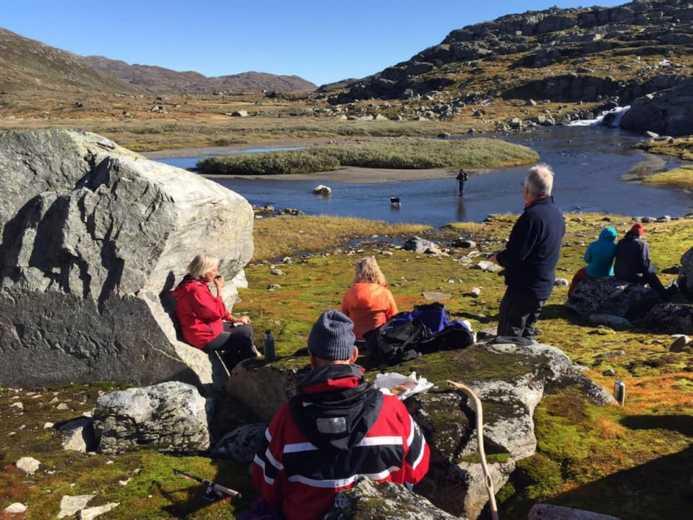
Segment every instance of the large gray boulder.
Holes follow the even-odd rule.
[[[206,355],[178,340],[166,306],[168,292],[178,282],[192,257],[201,253],[220,257],[227,284],[224,296],[231,304],[238,286],[244,283],[243,267],[252,256],[253,209],[243,197],[193,173],[145,159],[97,135],[64,129],[0,132],[0,318],[0,384],[25,386],[101,380],[146,384],[174,378],[201,384],[211,383],[211,368]]]
[[[599,323],[603,323],[602,316],[614,316],[633,320],[643,317],[659,300],[656,292],[649,287],[639,284],[633,284],[617,280],[612,278],[586,279],[578,284],[566,305],[585,318],[600,317]]]
[[[410,491],[406,487],[390,483],[377,484],[368,479],[363,479],[349,490],[338,494],[335,499],[332,510],[325,515],[324,520],[466,520],[462,517],[454,516],[438,508],[422,496]]]
[[[99,439],[99,450],[104,453],[117,453],[142,447],[150,448],[165,452],[186,453],[208,450],[210,441],[208,426],[208,417],[211,411],[211,402],[202,397],[194,386],[179,382],[167,382],[152,386],[108,393],[97,400],[97,406],[94,413],[94,427]]]
[[[637,99],[631,104],[631,108],[624,114],[620,124],[623,129],[643,132],[648,130],[662,135],[677,136],[693,134],[693,79],[689,79],[675,87],[641,97]]]

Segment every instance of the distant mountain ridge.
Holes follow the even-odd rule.
[[[271,74],[253,71],[211,78],[194,71],[181,72],[151,65],[131,65],[125,62],[98,56],[85,57],[47,45],[0,27],[0,91],[7,93],[20,93],[28,91],[60,93],[66,91],[92,93],[135,93],[170,94],[250,93],[272,91],[284,93],[313,91],[317,86],[297,76]]]
[[[313,91],[316,85],[295,75],[280,75],[251,71],[237,74],[214,77],[207,77],[195,71],[177,71],[157,66],[135,64],[131,65],[123,61],[115,60],[100,56],[89,56],[83,58],[87,64],[100,73],[111,75],[117,78],[122,82],[138,89],[143,89],[156,93],[177,93],[206,94],[219,91],[233,93],[270,91],[285,92]]]

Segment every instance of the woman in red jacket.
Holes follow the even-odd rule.
[[[219,273],[219,259],[198,254],[187,267],[187,274],[173,292],[176,303],[176,315],[185,341],[209,354],[215,351],[220,351],[229,369],[243,359],[255,356],[257,352],[254,346],[253,333],[249,318],[245,315],[237,319],[228,312],[221,296],[221,291],[224,286],[224,279]],[[216,296],[210,288],[210,284],[214,284]]]
[[[374,256],[369,256],[358,261],[355,266],[355,277],[353,283],[344,296],[342,302],[342,312],[348,316],[354,322],[354,332],[358,341],[362,341],[366,333],[383,325],[393,316],[399,312],[391,292],[387,287],[387,282]]]

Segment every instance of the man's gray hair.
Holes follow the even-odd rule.
[[[533,197],[546,197],[551,196],[552,192],[554,176],[553,171],[549,165],[542,163],[530,168],[525,183],[525,187],[530,195]]]

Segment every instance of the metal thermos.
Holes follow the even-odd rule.
[[[614,389],[614,396],[619,405],[623,406],[625,402],[626,392],[626,384],[622,381],[619,380],[615,382]]]
[[[273,336],[271,330],[267,330],[265,334],[264,347],[264,354],[265,360],[270,362],[275,360],[276,358],[275,341]]]

